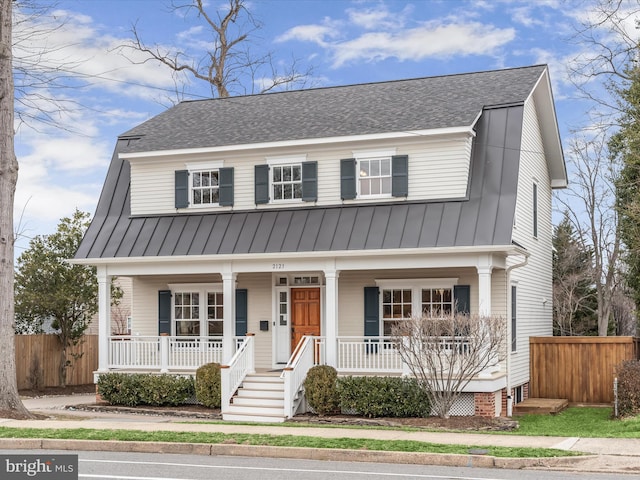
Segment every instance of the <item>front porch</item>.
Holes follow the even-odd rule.
[[[223,337],[129,336],[113,336],[108,338],[108,371],[186,374],[193,375],[199,366],[213,362],[222,364],[222,386],[221,397],[223,418],[234,420],[281,422],[304,410],[303,383],[309,369],[316,365],[328,364],[326,354],[328,343],[326,337],[303,336],[285,367],[278,373],[272,371],[260,378],[256,374],[255,335],[233,338],[234,353],[229,362],[223,364]],[[334,366],[340,375],[411,375],[410,369],[403,361],[391,337],[378,336],[362,337],[349,336],[335,338],[336,362]],[[470,382],[467,392],[494,392],[505,388],[505,376],[502,364],[496,362]],[[444,344],[443,349],[461,348],[466,343],[464,337],[434,339]],[[259,391],[251,394],[254,402],[243,397],[242,389],[250,385],[251,389]],[[266,380],[265,389],[261,391],[254,385]],[[259,415],[266,408],[270,411],[266,415]]]

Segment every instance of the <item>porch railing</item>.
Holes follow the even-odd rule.
[[[166,372],[173,370],[195,370],[203,364],[215,362],[222,363],[222,337],[145,336],[113,336],[108,338],[108,347],[109,359],[108,368],[124,370],[143,370],[148,369]],[[233,345],[236,346],[239,340],[237,338]]]
[[[337,340],[337,364],[336,369],[341,373],[364,373],[409,374],[411,369],[403,362],[392,337],[376,336],[359,337],[340,336]],[[463,354],[471,350],[467,337],[434,337],[424,342],[424,346],[427,352],[430,348],[446,353],[456,351]],[[500,370],[500,364],[496,357],[494,364],[487,367],[479,376],[482,377]]]
[[[296,348],[288,363],[283,370],[282,377],[284,380],[284,412],[286,417],[290,418],[294,416],[301,399],[299,394],[308,371],[315,365],[323,364],[325,342],[323,337],[318,337],[304,336]]]
[[[253,334],[245,337],[243,342],[239,344],[235,353],[227,365],[224,365],[221,370],[221,412],[227,411],[232,397],[243,381],[247,374],[255,372],[255,347]]]

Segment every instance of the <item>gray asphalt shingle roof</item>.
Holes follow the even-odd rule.
[[[118,141],[94,218],[76,254],[76,258],[156,257],[252,253],[335,251],[470,246],[510,245],[516,201],[524,102],[546,67],[535,67],[452,76],[217,100],[183,103],[130,130]],[[454,201],[396,202],[378,205],[349,205],[135,217],[130,216],[130,170],[128,162],[119,157],[118,153],[216,146],[286,140],[472,125],[480,112],[472,153],[468,198]],[[131,136],[140,136],[140,140],[130,141]]]
[[[122,147],[124,153],[209,147],[307,139],[471,126],[484,107],[520,103],[527,98],[546,67],[542,65],[504,70],[335,87],[196,101],[183,102],[124,133],[122,137],[141,137]]]

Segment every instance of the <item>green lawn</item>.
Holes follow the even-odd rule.
[[[312,437],[288,435],[240,434],[176,432],[157,431],[149,432],[122,430],[74,429],[41,429],[0,427],[0,438],[37,438],[60,439],[102,440],[194,443],[215,444],[239,444],[269,446],[365,450],[408,452],[461,454],[469,454],[470,449],[486,449],[488,455],[507,458],[533,458],[581,455],[579,453],[553,449],[531,448],[483,447],[469,445],[449,445],[410,441],[397,441],[343,438],[331,439]]]
[[[536,415],[530,414],[517,418],[521,427],[513,432],[504,432],[520,435],[578,437],[636,438],[640,438],[640,417],[621,420],[612,419],[612,408],[571,407],[556,415]]]

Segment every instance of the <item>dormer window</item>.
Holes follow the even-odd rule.
[[[302,198],[302,163],[297,164],[273,166],[271,170],[272,176],[272,197],[274,201],[287,200],[298,200]]]
[[[222,168],[222,162],[211,162],[204,164],[193,164],[187,165],[188,169],[175,171],[175,209],[227,206],[233,206],[234,200],[234,171],[233,167]]]
[[[254,166],[255,204],[296,202],[317,202],[317,161],[306,161],[306,156],[267,157],[267,163]]]
[[[368,197],[391,196],[391,156],[385,157],[364,159],[358,160],[359,174],[359,179],[358,183],[359,189],[359,197]]]
[[[217,205],[219,202],[219,170],[207,170],[205,171],[194,171],[191,175],[191,201],[192,205]]]
[[[341,160],[340,168],[341,194],[342,200],[378,198],[408,197],[408,155],[396,155],[395,149],[380,151],[354,152],[354,158],[345,159]]]

